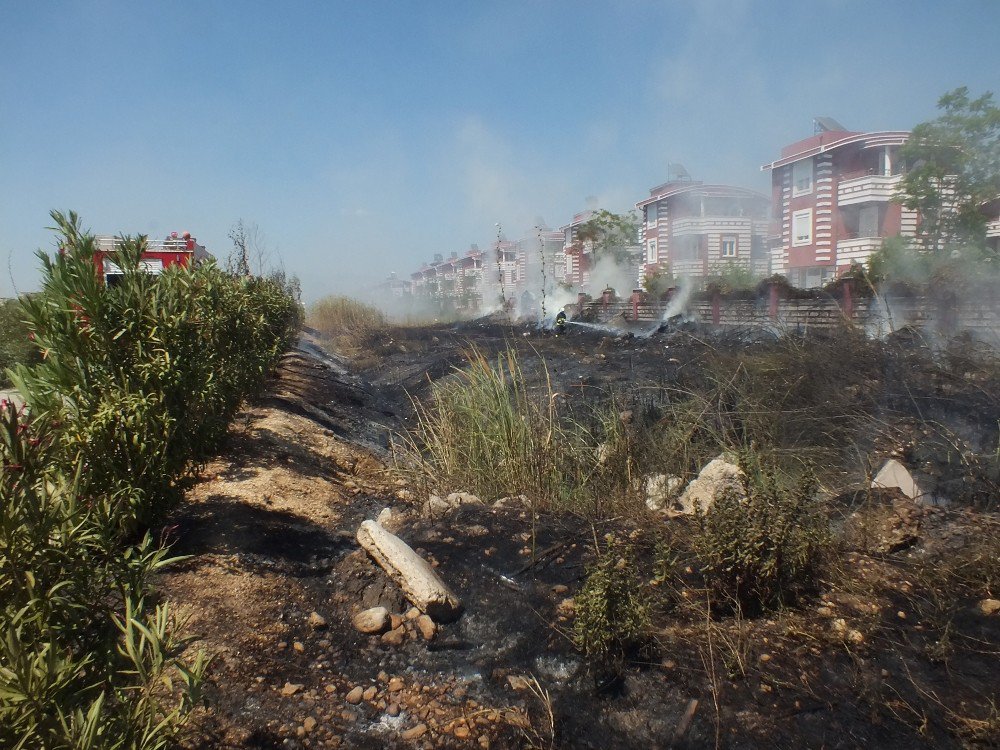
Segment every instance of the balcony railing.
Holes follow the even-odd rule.
[[[863,263],[874,253],[880,249],[884,240],[879,237],[866,237],[853,239],[841,240],[837,242],[837,253],[836,258],[838,265],[854,262]]]
[[[881,202],[890,201],[900,180],[900,176],[869,175],[865,174],[851,179],[842,179],[838,186],[838,205],[843,206],[876,201]]]

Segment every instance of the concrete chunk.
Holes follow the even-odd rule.
[[[872,488],[876,489],[881,488],[886,489],[897,488],[911,500],[916,501],[924,496],[924,492],[918,485],[908,470],[899,462],[894,459],[889,459],[872,481]]]
[[[716,499],[724,492],[731,492],[742,500],[746,500],[746,492],[743,486],[744,473],[740,467],[723,456],[719,456],[704,466],[697,478],[690,483],[675,503],[674,512],[687,515],[694,514],[698,508],[703,513],[707,513]]]
[[[449,622],[459,618],[463,609],[460,599],[443,582],[427,562],[403,541],[374,522],[366,519],[357,531],[357,541],[400,587],[410,601],[437,622]]]

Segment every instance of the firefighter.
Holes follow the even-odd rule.
[[[555,324],[556,336],[564,333],[566,329],[567,317],[565,310],[560,310],[557,314],[555,320]]]

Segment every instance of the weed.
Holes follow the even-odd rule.
[[[794,488],[780,482],[774,470],[763,467],[752,458],[745,456],[743,460],[745,499],[732,492],[723,492],[706,512],[698,512],[693,548],[703,574],[716,602],[730,601],[744,613],[753,614],[785,604],[795,603],[802,595],[815,590],[829,543],[828,523],[817,502],[814,481],[808,474]]]
[[[573,638],[575,645],[596,664],[604,667],[619,668],[627,658],[647,641],[650,619],[647,597],[632,568],[630,548],[617,543],[613,535],[609,535],[606,540],[607,545],[595,564],[590,568],[580,593],[576,598],[576,619],[574,623]]]

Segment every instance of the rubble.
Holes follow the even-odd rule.
[[[882,489],[897,488],[912,501],[918,502],[925,498],[926,494],[918,485],[908,470],[898,461],[890,458],[884,465],[873,480],[871,485],[872,489]]]
[[[746,491],[743,485],[744,472],[725,456],[720,455],[707,464],[695,479],[690,482],[681,495],[673,505],[672,510],[676,513],[684,515],[693,515],[698,508],[703,513],[709,510],[717,497],[723,492],[732,492],[742,499],[746,499]]]
[[[372,521],[364,521],[356,533],[358,542],[400,587],[411,602],[437,622],[451,622],[461,615],[463,608],[460,600],[443,582],[426,561],[414,552],[412,548],[400,539]]]
[[[662,511],[668,508],[680,489],[683,482],[682,478],[675,475],[655,474],[647,477],[644,484],[647,508],[652,511]]]

